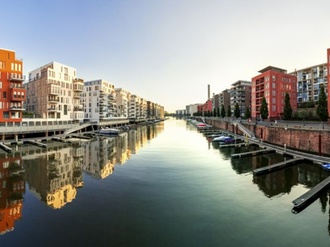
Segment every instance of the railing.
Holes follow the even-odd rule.
[[[64,120],[30,119],[23,119],[22,122],[18,122],[14,123],[10,122],[0,123],[0,133],[3,134],[15,134],[34,133],[46,131],[56,131],[69,129],[77,125],[77,121],[69,120]]]

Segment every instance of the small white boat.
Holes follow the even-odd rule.
[[[213,137],[213,141],[216,142],[226,142],[226,140],[230,140],[234,138],[231,137],[222,135],[214,138]]]
[[[114,128],[102,128],[99,130],[99,134],[110,135],[119,135],[120,132],[122,132],[118,129]]]

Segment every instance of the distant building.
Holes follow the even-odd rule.
[[[131,94],[127,91],[122,89],[123,88],[117,88],[115,89],[116,95],[117,115],[119,117],[128,118],[128,114],[129,100]]]
[[[260,109],[262,102],[264,96],[268,105],[268,115],[269,119],[278,119],[282,117],[283,113],[284,102],[285,94],[289,92],[290,99],[290,103],[293,110],[296,110],[297,106],[297,80],[296,76],[288,74],[286,70],[278,68],[271,66],[269,66],[259,71],[261,74],[252,78],[251,105],[251,112],[252,118],[260,118]]]
[[[25,109],[24,110],[23,103],[26,98],[26,90],[23,86],[24,77],[23,76],[23,60],[16,59],[15,52],[10,50],[0,49],[0,122],[22,122],[22,113]]]
[[[189,116],[193,116],[193,114],[198,112],[198,105],[201,105],[199,104],[191,104],[186,106],[187,115]]]
[[[212,113],[216,112],[217,113],[219,107],[219,111],[220,113],[220,108],[221,110],[219,101],[220,99],[220,95],[218,94],[213,94],[212,101]]]
[[[240,116],[244,117],[245,112],[248,106],[249,108],[251,104],[251,84],[253,84],[249,81],[247,81],[240,80],[232,84],[232,86],[230,90],[230,104],[232,113],[234,113],[235,105],[238,104],[240,111]]]
[[[52,62],[30,72],[28,82],[24,84],[27,91],[27,96],[26,103],[27,111],[35,113],[38,117],[50,119],[73,120],[77,120],[82,121],[84,116],[82,104],[80,102],[80,95],[83,90],[83,81],[76,78],[76,69],[66,65],[56,62]]]
[[[219,95],[219,99],[220,113],[221,111],[222,105],[224,106],[225,112],[226,110],[227,112],[228,106],[230,106],[230,91],[226,89],[227,90],[222,91]]]
[[[100,79],[98,80],[88,81],[84,82],[83,102],[85,111],[84,119],[89,121],[98,122],[116,117],[118,115],[117,111],[116,102],[116,93],[114,85],[104,80]]]

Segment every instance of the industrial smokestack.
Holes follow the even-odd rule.
[[[208,101],[210,98],[210,85],[208,83]]]

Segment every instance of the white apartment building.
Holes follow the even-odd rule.
[[[89,81],[84,82],[84,89],[83,93],[82,102],[84,106],[85,113],[83,118],[94,122],[98,122],[116,117],[117,117],[116,96],[116,92],[113,84],[110,83],[101,79],[97,80]]]
[[[141,98],[136,95],[131,95],[129,102],[129,106],[128,115],[129,113],[128,117],[131,118],[135,119],[142,118],[141,114],[142,110],[142,98]]]
[[[186,106],[186,111],[188,116],[193,116],[193,114],[198,112],[198,105],[201,105],[199,104],[191,104]]]
[[[28,82],[24,84],[27,93],[26,106],[27,111],[32,112],[37,115],[37,117],[52,119],[71,120],[77,120],[82,121],[84,116],[82,106],[80,103],[80,93],[82,92],[83,88],[82,80],[76,78],[76,69],[66,65],[56,62],[52,62],[30,72],[29,74]]]
[[[115,89],[116,93],[116,97],[117,111],[117,116],[119,117],[128,118],[129,101],[131,93],[121,88],[117,88]]]

